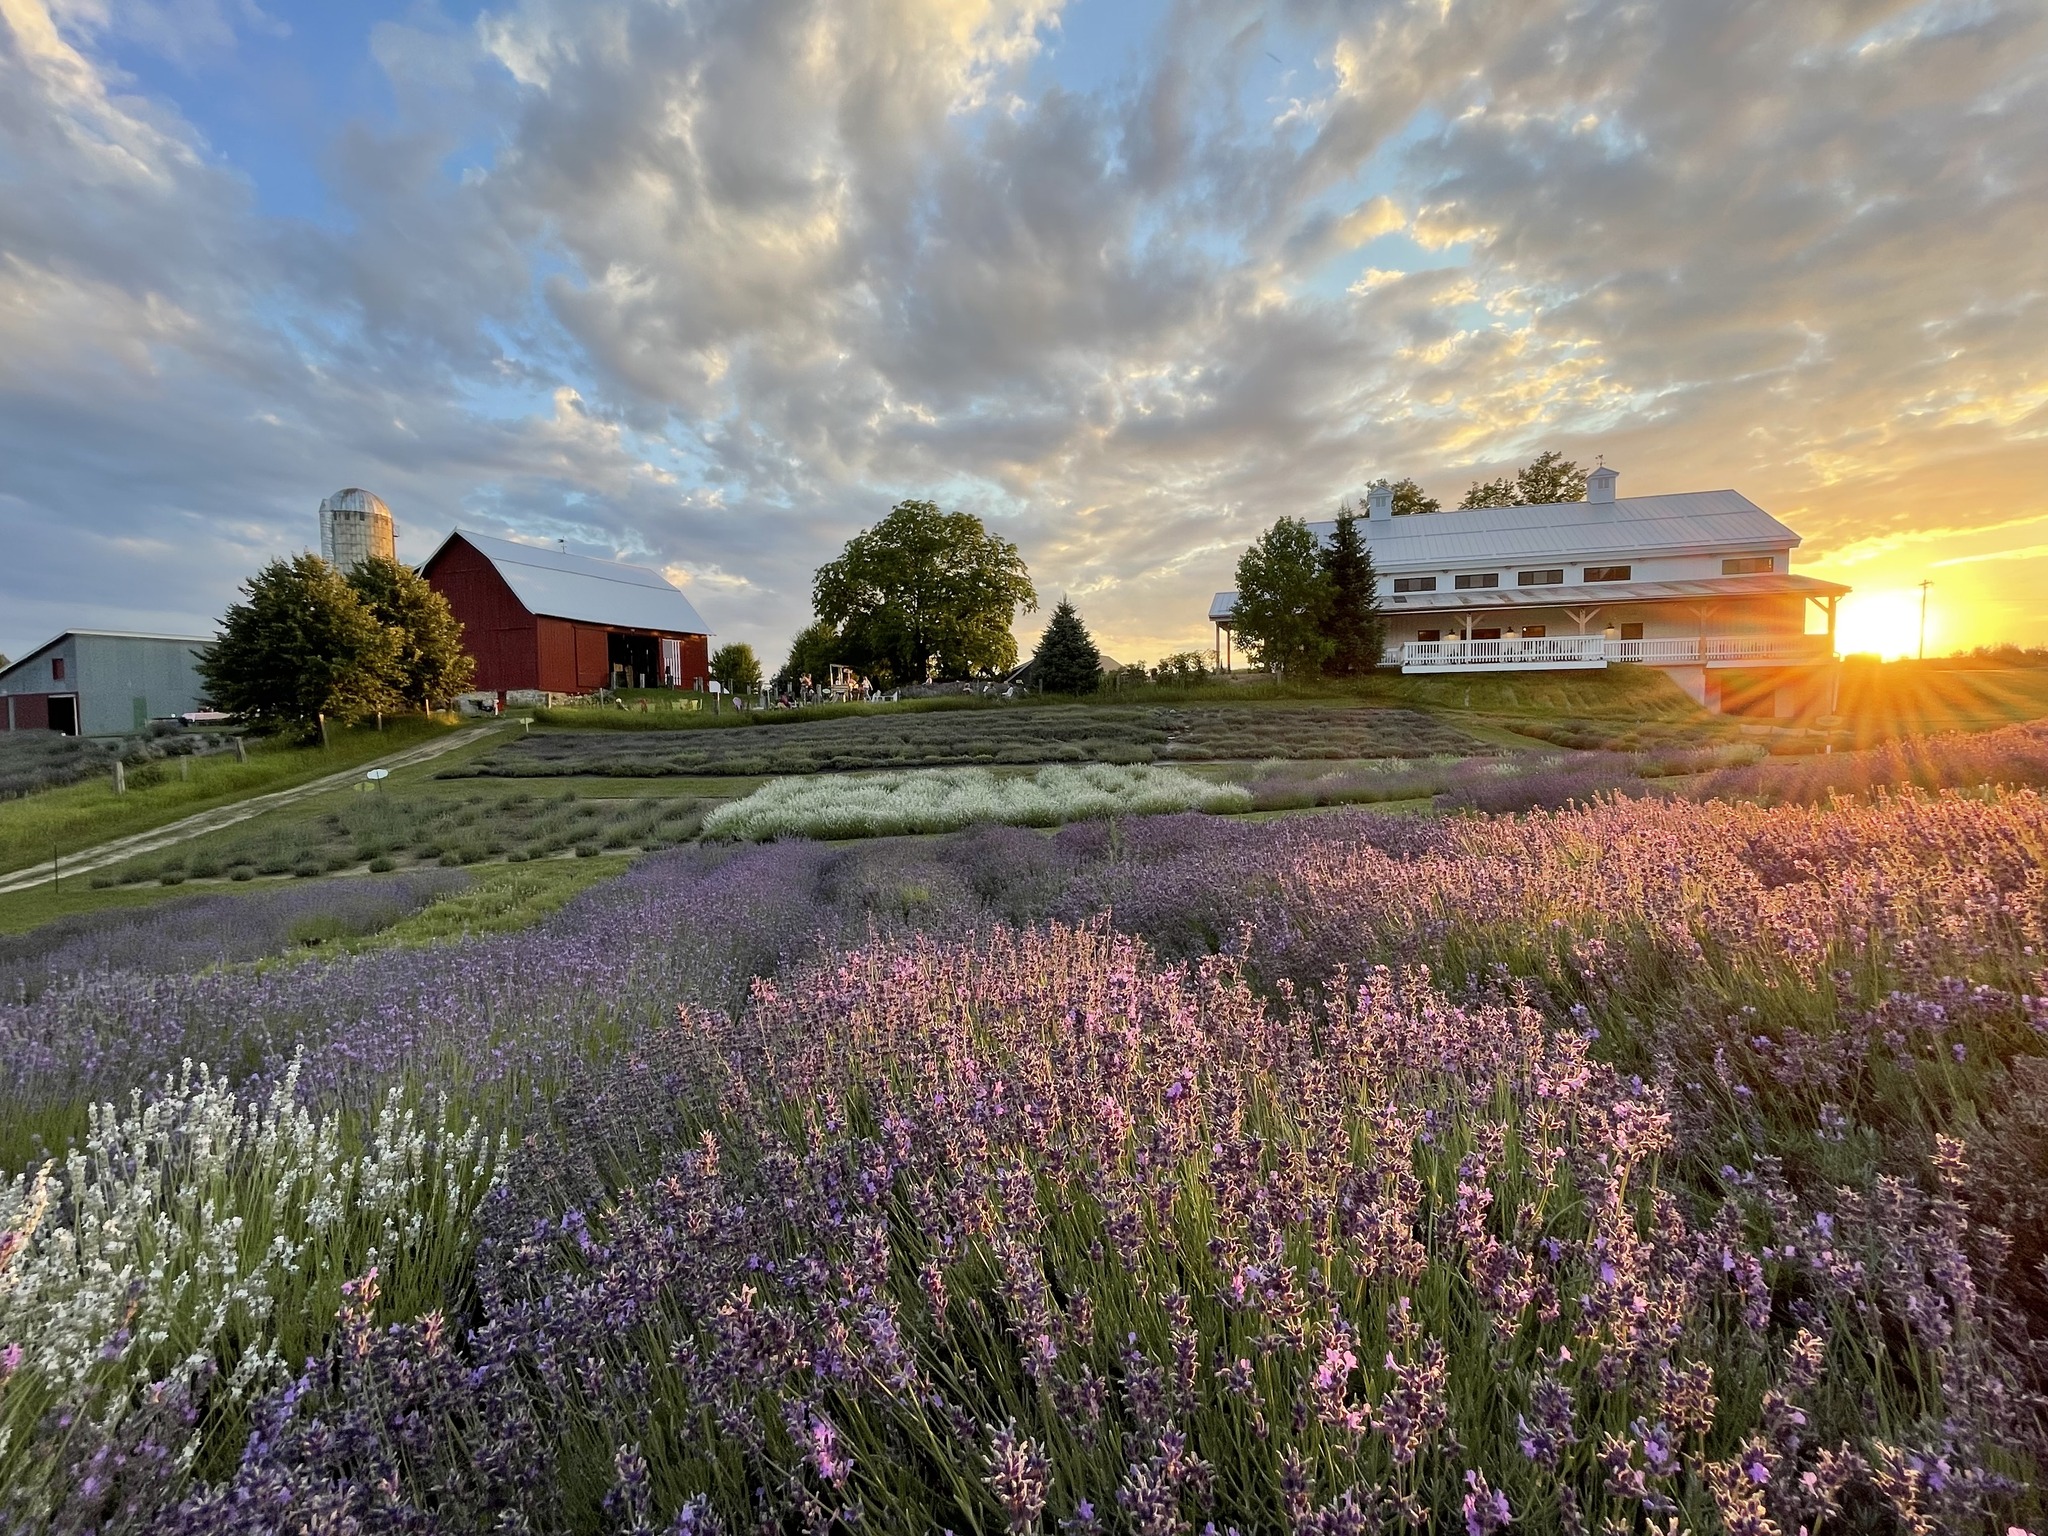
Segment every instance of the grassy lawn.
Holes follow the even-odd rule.
[[[388,719],[381,733],[371,725],[355,729],[330,728],[330,744],[323,749],[263,740],[250,744],[246,764],[227,754],[200,759],[151,763],[128,774],[128,792],[115,795],[109,776],[0,802],[0,872],[17,870],[49,859],[53,850],[67,854],[110,839],[152,829],[191,814],[258,795],[287,788],[434,740],[454,728],[448,723],[405,717]]]

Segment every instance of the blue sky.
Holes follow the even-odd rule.
[[[0,0],[0,542],[0,653],[76,623],[203,632],[249,570],[311,542],[318,499],[346,483],[384,494],[416,556],[457,523],[650,560],[671,571],[720,631],[777,656],[806,615],[810,571],[899,496],[932,495],[986,514],[1020,543],[1047,597],[1073,591],[1113,655],[1146,658],[1203,641],[1202,614],[1246,541],[1276,515],[1317,515],[1377,474],[1412,474],[1446,499],[1549,446],[1621,467],[1624,493],[1737,485],[1807,535],[1801,567],[1854,583],[1876,631],[1932,570],[1940,637],[2048,641],[2036,590],[2048,552],[2048,260],[2038,236],[2048,157],[2048,16],[2021,0],[1821,0],[1795,9],[1724,0],[1645,8],[1617,0],[1073,0],[522,0],[486,6],[262,6],[258,0]]]

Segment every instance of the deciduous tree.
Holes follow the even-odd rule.
[[[1588,475],[1573,461],[1565,459],[1555,450],[1542,454],[1519,472],[1516,478],[1517,498],[1520,504],[1541,505],[1584,501]]]
[[[1041,638],[1035,657],[1037,680],[1045,692],[1068,694],[1091,694],[1101,685],[1100,654],[1086,628],[1068,599],[1062,596]]]
[[[1429,496],[1415,480],[1409,477],[1405,477],[1391,484],[1392,498],[1391,512],[1396,516],[1434,513],[1440,510],[1441,504],[1436,498]]]
[[[317,555],[303,554],[289,561],[274,560],[243,585],[245,600],[231,605],[223,619],[220,636],[198,665],[212,704],[262,729],[307,729],[322,714],[347,724],[378,711],[404,707],[394,682],[399,649],[395,634],[378,620],[339,571]]]
[[[762,676],[761,665],[750,645],[743,642],[733,642],[722,646],[709,658],[710,675],[729,693],[748,694],[759,688]]]
[[[805,627],[793,638],[788,656],[776,680],[777,688],[792,692],[801,687],[806,675],[821,687],[826,685],[831,664],[841,659],[839,633],[834,625],[818,620]]]
[[[1037,598],[1017,546],[992,534],[972,514],[944,512],[928,500],[899,503],[884,520],[850,540],[840,558],[817,570],[813,606],[818,618],[837,627],[848,661],[895,685],[961,677],[1014,667],[1017,648],[1010,627],[1017,610],[1035,611]]]
[[[436,701],[445,704],[472,686],[477,664],[463,644],[464,627],[454,616],[445,597],[413,569],[397,561],[374,556],[352,567],[346,581],[374,618],[389,631],[395,648],[390,679],[393,689],[409,703],[429,712]]]
[[[1234,632],[1255,663],[1279,675],[1298,677],[1315,675],[1331,645],[1324,632],[1330,603],[1329,581],[1321,566],[1317,541],[1303,520],[1282,517],[1244,552],[1238,564]]]
[[[1459,506],[1461,510],[1503,507],[1519,504],[1517,486],[1514,477],[1501,477],[1489,482],[1474,482]]]
[[[1585,499],[1587,475],[1577,464],[1553,450],[1542,454],[1514,475],[1501,477],[1489,482],[1475,482],[1460,505],[1462,509],[1566,503]]]

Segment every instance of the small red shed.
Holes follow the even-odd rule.
[[[577,694],[608,686],[703,686],[708,676],[708,629],[688,598],[657,572],[644,567],[590,558],[456,529],[420,568],[425,579],[445,597],[464,630],[464,644],[477,663],[476,688],[482,691],[537,690]]]

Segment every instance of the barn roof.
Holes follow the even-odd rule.
[[[658,572],[644,566],[596,559],[458,529],[449,535],[420,569],[427,570],[454,539],[461,539],[486,557],[529,613],[621,628],[706,635],[711,632],[686,596]]]
[[[1790,548],[1801,543],[1798,534],[1735,490],[1725,489],[1623,498],[1607,503],[1580,502],[1471,509],[1376,519],[1361,514],[1356,522],[1380,572],[1534,561],[1579,562],[1623,555],[1686,555],[1737,549]],[[1335,529],[1334,520],[1308,524],[1325,541]]]

